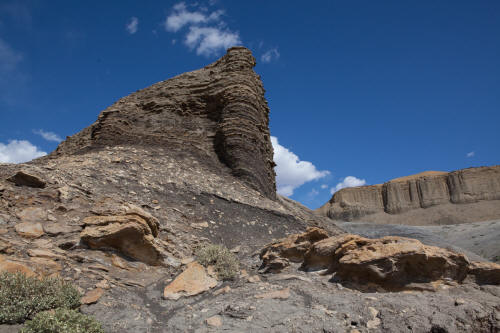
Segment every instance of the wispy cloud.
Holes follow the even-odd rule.
[[[23,57],[21,53],[16,51],[6,42],[0,38],[0,73],[11,72],[15,70],[19,62],[22,61]]]
[[[278,193],[282,195],[289,196],[293,195],[294,190],[307,182],[322,178],[331,173],[328,171],[319,171],[311,162],[305,161],[301,161],[298,156],[286,148],[279,144],[278,139],[272,136],[271,139],[274,151],[274,161],[276,164],[275,170],[277,175],[276,182],[277,180]]]
[[[129,21],[126,25],[126,30],[131,34],[135,34],[138,30],[139,21],[137,17],[131,17]]]
[[[351,187],[362,186],[366,184],[366,180],[357,178],[353,176],[347,176],[340,182],[334,187],[330,189],[331,194],[333,194],[343,188]]]
[[[261,57],[261,61],[264,63],[269,63],[278,59],[279,59],[280,55],[280,54],[277,48],[273,48],[265,52]]]
[[[49,131],[45,131],[42,129],[38,129],[40,130],[33,130],[33,133],[40,135],[43,138],[48,141],[57,142],[59,142],[58,143],[62,141],[62,138],[58,135],[55,133]]]
[[[473,151],[469,152],[466,154],[467,159],[468,158],[470,158],[475,156],[475,152]]]
[[[38,149],[36,146],[25,140],[10,140],[8,144],[0,143],[0,163],[21,163],[26,162],[38,157],[45,156],[47,153]]]
[[[321,187],[321,189],[327,189],[328,187],[328,185],[327,184],[323,184],[319,187]]]
[[[170,32],[177,33],[186,27],[184,44],[191,50],[196,50],[196,54],[206,56],[211,56],[219,53],[232,46],[241,44],[241,40],[238,32],[233,31],[228,28],[222,18],[224,14],[224,10],[218,10],[211,12],[208,9],[197,4],[191,5],[189,10],[185,2],[180,2],[173,6],[171,14],[165,19],[165,29]]]

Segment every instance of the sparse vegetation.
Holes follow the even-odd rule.
[[[75,310],[65,309],[58,309],[54,311],[48,311],[37,314],[31,321],[27,321],[20,333],[62,333],[60,332],[69,333],[104,333],[100,323],[98,322],[92,317],[83,314]]]
[[[28,277],[21,273],[12,273],[4,272],[0,274],[0,324],[5,323],[21,323],[40,312],[52,309],[61,308],[71,309],[79,306],[81,296],[77,289],[71,284],[56,278],[44,278]]]
[[[238,260],[234,254],[230,252],[227,248],[221,245],[208,244],[200,247],[196,252],[196,257],[199,263],[205,266],[213,265],[217,274],[219,279],[224,280],[230,279],[234,278],[237,274],[239,270],[239,265]]]

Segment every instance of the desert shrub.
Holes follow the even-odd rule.
[[[213,265],[219,279],[223,280],[230,279],[234,278],[237,274],[239,270],[239,265],[238,260],[234,254],[230,252],[227,248],[221,245],[208,244],[200,247],[195,253],[197,261],[201,264],[205,266]]]
[[[44,278],[28,277],[21,273],[12,273],[4,272],[0,274],[0,324],[5,323],[20,323],[40,312],[47,310],[58,308],[77,308],[80,304],[80,294],[77,289],[68,283],[56,278]]]
[[[100,323],[96,321],[93,317],[85,315],[75,310],[65,309],[56,309],[58,310],[38,313],[32,320],[26,322],[20,333],[62,333],[60,332],[69,333],[104,333]]]

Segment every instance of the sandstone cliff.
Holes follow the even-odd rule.
[[[455,222],[470,222],[485,219],[492,219],[500,217],[500,166],[471,168],[449,172],[439,172],[433,171],[395,179],[383,184],[342,189],[334,194],[329,202],[316,211],[321,214],[336,220],[357,220],[369,214],[365,219],[369,220],[372,214],[387,217],[386,223],[394,222],[389,215],[398,215],[402,214],[409,219],[406,223],[415,224],[430,224],[442,222],[450,223]],[[457,204],[467,207],[467,211],[464,215]]]

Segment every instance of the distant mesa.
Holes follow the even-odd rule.
[[[341,189],[333,195],[329,202],[315,211],[320,214],[335,220],[354,221],[362,219],[379,223],[395,223],[420,225],[444,224],[476,221],[500,218],[500,173],[500,166],[463,169],[451,172],[429,171],[409,176],[397,178],[382,184]]]

